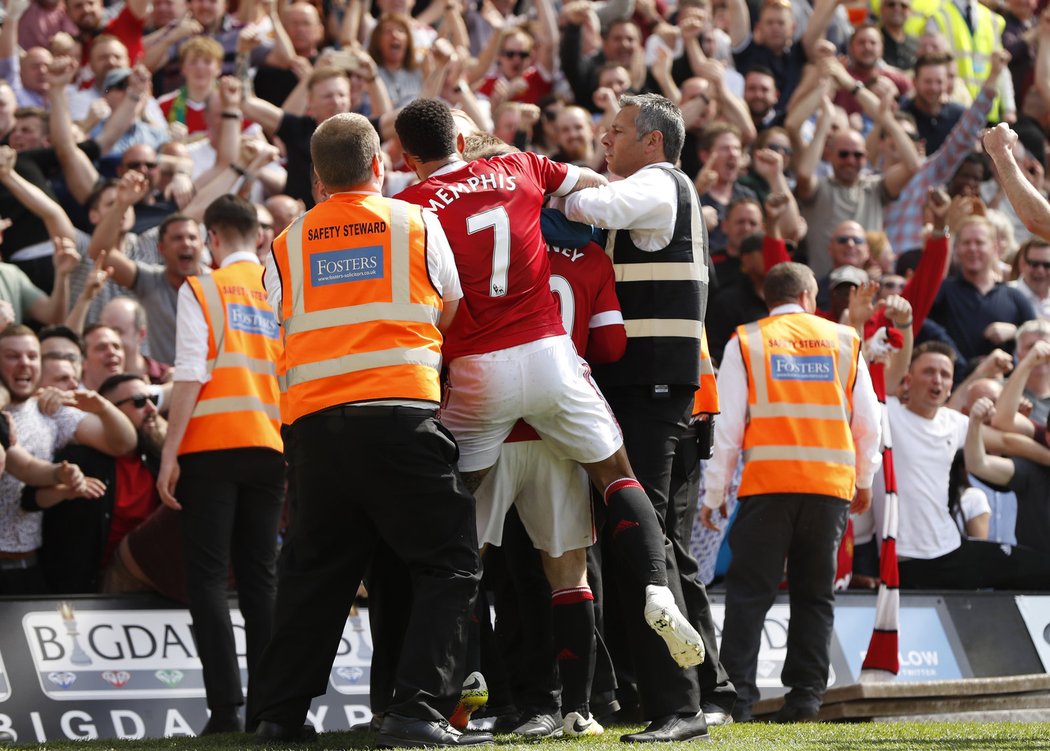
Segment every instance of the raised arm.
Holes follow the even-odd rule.
[[[995,404],[995,408],[991,423],[996,429],[1006,432],[1016,432],[1031,437],[1035,434],[1033,422],[1019,412],[1025,386],[1032,371],[1037,367],[1050,361],[1050,344],[1044,341],[1038,341],[1022,359],[1007,380],[1001,393]]]
[[[130,169],[121,179],[117,187],[116,201],[97,224],[89,246],[89,257],[96,262],[102,253],[105,252],[105,268],[117,284],[129,288],[133,285],[137,274],[137,268],[134,262],[124,254],[119,246],[121,241],[123,218],[127,210],[139,202],[149,190],[149,181],[140,173]]]
[[[779,235],[794,242],[799,241],[805,234],[805,226],[800,214],[798,205],[794,197],[784,174],[783,155],[771,149],[759,149],[752,154],[754,169],[770,186],[771,195],[776,194],[785,198],[782,208],[778,208],[776,225]]]
[[[985,150],[993,161],[1001,185],[1016,213],[1029,231],[1045,239],[1050,239],[1050,204],[1035,188],[1024,175],[1013,155],[1013,149],[1018,139],[1018,135],[1005,124],[1000,124],[984,133],[982,140]]]
[[[843,90],[851,91],[867,116],[882,127],[895,143],[899,156],[899,161],[884,173],[884,185],[887,193],[892,199],[896,197],[922,164],[922,160],[912,140],[904,131],[895,117],[888,99],[882,99],[870,90],[862,86],[848,72],[836,58],[825,58],[820,64],[826,67],[833,81]],[[820,0],[827,3],[832,0]]]
[[[466,76],[472,87],[477,87],[485,78],[496,59],[499,49],[508,33],[514,29],[503,24],[494,30],[478,57],[475,63],[466,70]]]
[[[69,307],[70,276],[80,263],[80,256],[76,249],[76,243],[72,237],[52,237],[54,251],[52,257],[54,272],[54,281],[52,291],[48,297],[36,300],[30,307],[29,312],[34,319],[46,324],[56,324],[62,322]]]
[[[730,40],[733,49],[738,48],[751,34],[752,26],[750,12],[746,0],[728,0],[727,7]]]
[[[822,97],[815,131],[812,140],[805,146],[797,160],[796,167],[796,176],[797,180],[796,193],[797,198],[804,201],[811,197],[816,190],[818,182],[816,175],[816,171],[829,135],[834,115],[834,106],[827,96]]]
[[[160,31],[148,36],[149,44],[145,45],[144,53],[140,62],[151,71],[155,72],[165,65],[172,57],[172,51],[174,47],[184,40],[203,33],[203,27],[188,12],[176,22],[170,24]]]
[[[241,109],[246,118],[259,124],[270,138],[275,134],[279,127],[284,114],[281,109],[269,102],[253,95],[245,95],[241,103]]]
[[[903,296],[892,295],[885,300],[884,309],[885,315],[901,333],[903,341],[901,348],[891,355],[884,370],[885,392],[888,395],[894,394],[907,371],[911,358],[914,344],[913,327],[914,314],[911,305]]]
[[[67,185],[75,200],[82,205],[86,202],[99,178],[99,174],[91,160],[78,146],[74,141],[72,121],[65,87],[72,82],[77,70],[76,63],[69,57],[54,59],[49,71],[49,86],[48,97],[50,105],[49,130],[49,138],[64,176]]]
[[[15,199],[32,213],[41,219],[51,237],[75,238],[75,231],[72,223],[62,207],[52,199],[38,187],[29,182],[14,170],[17,153],[8,146],[0,146],[0,182],[12,195]]]
[[[962,412],[968,395],[968,389],[974,382],[986,378],[998,379],[1010,371],[1013,366],[1013,358],[1001,349],[995,349],[990,354],[983,358],[965,379],[953,391],[947,403],[948,407]]]
[[[0,31],[0,60],[5,60],[19,55],[18,38],[19,21],[29,4],[26,0],[9,0],[6,4],[6,19]]]
[[[807,26],[802,38],[802,43],[809,59],[816,59],[816,45],[825,38],[831,20],[839,4],[839,0],[816,0],[813,4],[813,11],[807,22]]]
[[[273,48],[266,57],[265,64],[277,67],[285,67],[289,65],[296,55],[294,47],[280,18],[278,3],[274,0],[262,0],[263,7],[272,24],[274,39]]]
[[[557,60],[558,34],[557,16],[553,6],[552,0],[534,0],[537,13],[537,23],[535,27],[536,54],[534,58],[536,63],[553,79],[556,73]]]
[[[81,292],[66,316],[63,323],[77,333],[82,334],[86,324],[86,317],[92,302],[112,275],[107,266],[107,254],[104,250],[95,261],[94,265],[84,282]]]
[[[136,65],[130,74],[127,92],[123,100],[115,109],[107,120],[103,129],[96,139],[103,154],[109,153],[117,142],[132,126],[136,119],[143,115],[152,90],[150,71],[143,65]]]
[[[984,481],[999,486],[1006,486],[1014,475],[1014,463],[1007,458],[987,455],[983,432],[983,424],[990,415],[994,418],[995,408],[989,398],[983,397],[975,402],[970,411],[970,419],[964,449],[965,469]]]
[[[723,119],[736,126],[740,131],[740,137],[742,145],[746,146],[756,139],[757,133],[754,123],[747,106],[742,99],[733,94],[725,84],[726,66],[718,60],[707,59],[693,68],[696,74],[708,80],[719,105],[719,111]]]

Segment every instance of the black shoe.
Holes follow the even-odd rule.
[[[213,710],[205,726],[198,735],[200,736],[231,733],[239,733],[244,731],[244,726],[239,716],[239,713],[236,707],[230,708],[225,708]]]
[[[563,731],[563,719],[560,712],[547,713],[542,711],[536,712],[527,712],[522,716],[522,720],[518,726],[513,729],[513,734],[520,736],[527,740],[538,740],[548,738],[562,737]]]
[[[769,718],[771,723],[798,723],[815,722],[819,721],[819,706],[786,704]]]
[[[493,736],[488,733],[462,733],[451,726],[447,720],[424,720],[391,713],[387,713],[384,717],[376,744],[382,748],[415,747],[440,747],[476,745],[493,743]]]
[[[693,714],[673,714],[653,720],[644,731],[625,735],[620,738],[621,742],[628,743],[641,743],[664,742],[693,740],[698,741],[709,741],[710,739],[703,711]]]
[[[264,720],[259,722],[255,732],[255,741],[262,744],[275,742],[298,743],[310,743],[317,740],[318,735],[313,726],[308,724],[299,727],[283,725],[273,722]]]

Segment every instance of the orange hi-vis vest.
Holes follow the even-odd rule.
[[[855,448],[850,427],[853,394],[861,342],[853,329],[804,313],[790,313],[768,317],[737,328],[737,335],[748,379],[748,420],[744,435],[744,469],[738,496],[777,493],[797,493],[827,495],[850,501],[854,497],[856,474]]]
[[[191,277],[187,280],[203,310],[209,333],[208,366],[211,379],[203,386],[179,448],[180,455],[203,451],[258,447],[284,451],[280,431],[276,365],[281,349],[279,328],[262,283],[263,268],[256,263],[240,262],[219,269],[208,275]]]
[[[398,399],[440,402],[441,334],[437,327],[444,304],[430,279],[427,266],[426,233],[420,207],[405,202],[365,193],[340,193],[319,204],[294,222],[274,241],[273,250],[282,285],[282,320],[285,334],[287,423],[330,407],[358,402]]]
[[[720,412],[720,408],[716,375],[710,355],[708,342],[706,334],[706,326],[701,331],[700,365],[700,385],[695,393],[692,415],[696,416],[704,414],[709,415],[715,415]]]

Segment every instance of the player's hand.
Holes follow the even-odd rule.
[[[73,392],[66,392],[67,397],[63,402],[64,406],[69,406],[91,414],[100,414],[105,411],[110,403],[93,390],[79,389]]]

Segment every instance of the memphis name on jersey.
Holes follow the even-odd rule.
[[[482,191],[501,189],[512,191],[516,190],[518,176],[499,173],[489,173],[481,175],[469,177],[464,182],[449,184],[435,191],[436,198],[431,198],[426,207],[434,211],[438,211],[454,202],[460,195]]]

